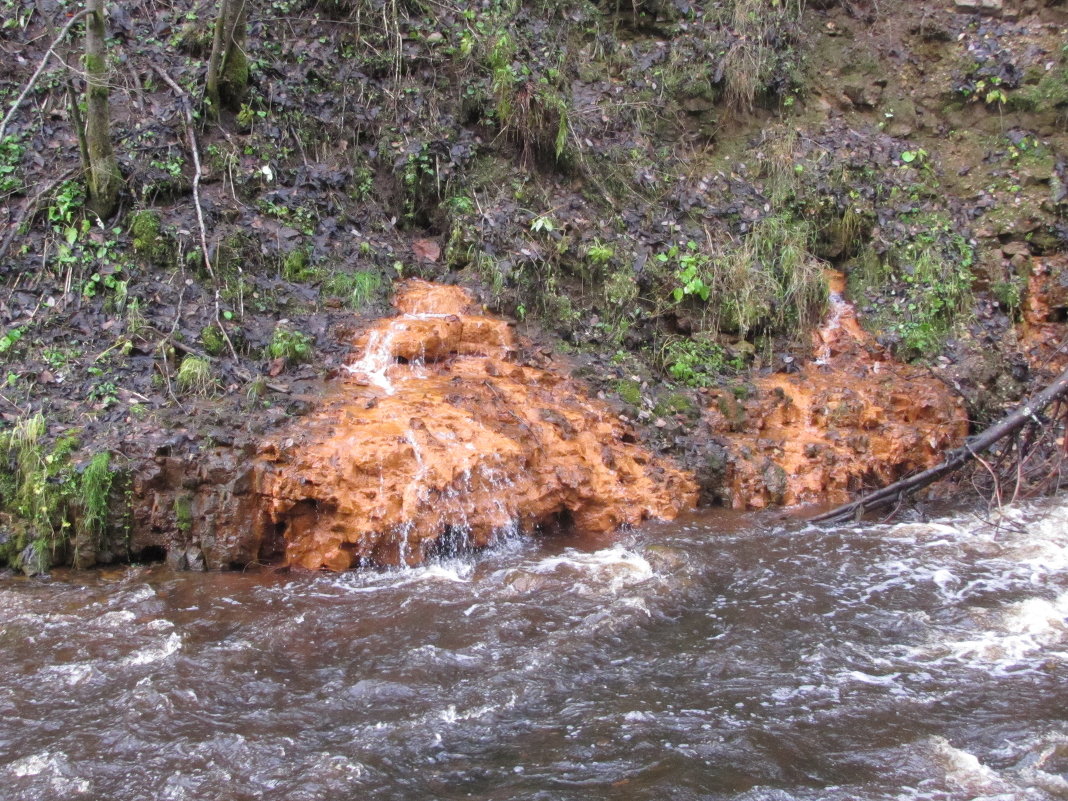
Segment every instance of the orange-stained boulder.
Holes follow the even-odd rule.
[[[364,350],[321,409],[263,448],[255,481],[266,510],[266,524],[284,536],[287,562],[309,569],[345,570],[366,558],[382,564],[417,563],[443,534],[481,546],[515,527],[528,530],[566,520],[581,530],[607,531],[652,517],[669,518],[696,504],[696,486],[691,477],[633,444],[633,434],[599,401],[589,398],[577,383],[553,372],[515,363],[513,335],[505,322],[471,314],[475,303],[462,289],[409,280],[400,288],[395,304],[404,314],[379,323],[360,340]]]
[[[764,508],[773,504],[834,503],[846,501],[852,493],[888,484],[909,472],[933,466],[941,460],[946,450],[959,446],[968,432],[963,402],[926,371],[898,363],[859,327],[853,308],[842,299],[844,277],[831,272],[831,314],[815,338],[817,359],[793,374],[774,374],[755,381],[757,392],[741,400],[726,392],[715,392],[705,418],[712,430],[728,443],[730,458],[725,482],[734,508]]]

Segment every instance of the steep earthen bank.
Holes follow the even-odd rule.
[[[102,226],[81,208],[78,151],[59,68],[46,70],[0,142],[0,277],[0,352],[6,368],[0,400],[0,560],[15,565],[31,545],[56,563],[166,556],[175,564],[222,566],[283,558],[286,532],[313,531],[309,562],[365,556],[388,562],[422,549],[420,537],[377,546],[338,544],[323,516],[346,517],[331,497],[298,491],[315,471],[277,430],[298,431],[302,414],[330,440],[335,389],[345,384],[369,404],[397,369],[385,363],[333,380],[354,340],[345,331],[384,310],[397,272],[477,287],[493,312],[523,320],[543,351],[565,354],[573,371],[624,420],[619,430],[695,471],[706,500],[749,507],[837,497],[927,463],[959,437],[960,413],[942,389],[958,392],[973,427],[982,427],[1042,382],[1063,356],[1068,150],[1068,8],[1062,0],[974,3],[918,0],[576,5],[566,12],[540,4],[390,7],[381,29],[360,24],[359,4],[284,3],[285,26],[250,18],[251,90],[241,111],[200,129],[201,199],[215,275],[201,266],[187,130],[160,69],[190,89],[201,77],[205,7],[151,7],[135,0],[112,18],[114,133],[127,186],[122,215]],[[571,392],[534,375],[541,362],[512,362],[506,326],[477,322],[460,302],[443,322],[412,306],[387,355],[412,361],[422,352],[486,357],[507,386],[536,382],[548,394]],[[9,101],[29,78],[64,12],[17,0],[20,24],[0,29],[0,46],[18,55],[0,90]],[[809,340],[821,301],[820,266],[844,271],[863,331],[835,355],[833,343]],[[86,466],[110,455],[112,514],[107,533],[87,526]],[[439,433],[397,423],[410,409],[391,399],[399,462],[435,449]],[[466,374],[463,405],[491,408],[498,402]],[[15,442],[34,420],[45,421],[34,451]],[[450,538],[468,530],[457,510],[438,520]],[[382,354],[382,330],[356,347]],[[424,501],[417,492],[405,502],[407,516]]]
[[[358,339],[360,356],[332,382],[318,410],[259,446],[244,466],[227,457],[207,457],[185,499],[176,497],[172,487],[188,481],[180,465],[167,458],[135,484],[135,549],[165,549],[174,565],[215,567],[283,557],[286,564],[309,569],[346,569],[360,563],[415,564],[436,547],[484,546],[501,534],[560,526],[591,532],[606,532],[653,517],[669,519],[697,503],[697,487],[691,476],[636,444],[633,432],[603,403],[587,396],[583,388],[557,371],[517,363],[515,339],[506,322],[483,315],[463,289],[410,280],[399,289],[395,303],[401,315],[381,321]],[[178,508],[180,538],[160,523],[160,511],[167,518]]]

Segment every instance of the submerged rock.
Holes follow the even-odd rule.
[[[633,433],[602,403],[587,396],[583,388],[563,375],[515,362],[515,339],[507,323],[478,314],[472,298],[461,289],[411,280],[403,285],[394,304],[403,314],[381,322],[357,341],[361,354],[318,411],[264,447],[255,472],[254,493],[262,499],[264,515],[254,516],[255,540],[283,537],[287,563],[309,569],[344,570],[366,559],[382,564],[417,563],[443,539],[481,547],[506,531],[564,524],[597,533],[655,518],[669,518],[696,503],[697,487],[691,477],[634,444]]]

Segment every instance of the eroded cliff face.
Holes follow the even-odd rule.
[[[739,509],[763,508],[770,505],[844,502],[855,491],[888,484],[908,472],[936,465],[945,450],[959,445],[967,433],[967,419],[960,399],[927,371],[898,362],[859,327],[853,308],[843,299],[844,275],[830,271],[831,307],[828,320],[815,334],[816,359],[792,373],[775,374],[755,380],[756,391],[745,398],[717,390],[704,416],[711,430],[728,444],[729,458],[724,482],[733,506]]]
[[[409,280],[397,292],[398,317],[383,320],[357,340],[357,354],[318,411],[263,448],[255,466],[254,491],[263,509],[254,537],[265,542],[282,537],[287,563],[305,568],[343,570],[369,559],[380,564],[417,563],[444,540],[484,546],[503,532],[567,523],[586,531],[603,532],[650,518],[671,518],[695,504],[698,490],[691,477],[635,445],[633,433],[603,404],[586,396],[581,387],[563,375],[517,362],[514,336],[506,322],[481,315],[471,297],[462,289]]]

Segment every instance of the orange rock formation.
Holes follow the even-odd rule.
[[[383,564],[418,563],[441,537],[461,537],[473,545],[487,545],[497,534],[515,528],[529,529],[565,521],[580,529],[601,532],[654,517],[669,518],[696,503],[696,484],[687,475],[635,445],[632,433],[602,404],[586,396],[581,387],[561,375],[515,362],[515,339],[506,322],[479,315],[470,296],[461,289],[408,280],[394,300],[401,315],[381,321],[357,341],[360,355],[322,409],[264,450],[256,484],[267,506],[261,524],[283,534],[288,563],[310,569],[344,570],[367,558]]]
[[[730,457],[726,479],[734,508],[761,508],[771,504],[840,503],[859,490],[888,484],[911,471],[927,468],[939,462],[945,450],[961,444],[968,428],[962,404],[942,383],[925,372],[897,362],[862,330],[850,305],[842,297],[845,281],[843,274],[830,270],[831,315],[815,337],[817,359],[793,374],[774,374],[756,381],[757,392],[743,400],[728,392],[716,391],[705,417],[713,432],[727,440]]]
[[[1068,314],[1068,257],[1061,255],[1032,258],[1023,317],[1024,321],[1020,345],[1024,355],[1032,368],[1057,374],[1068,368],[1068,355],[1062,346],[1065,332],[1064,322]]]

